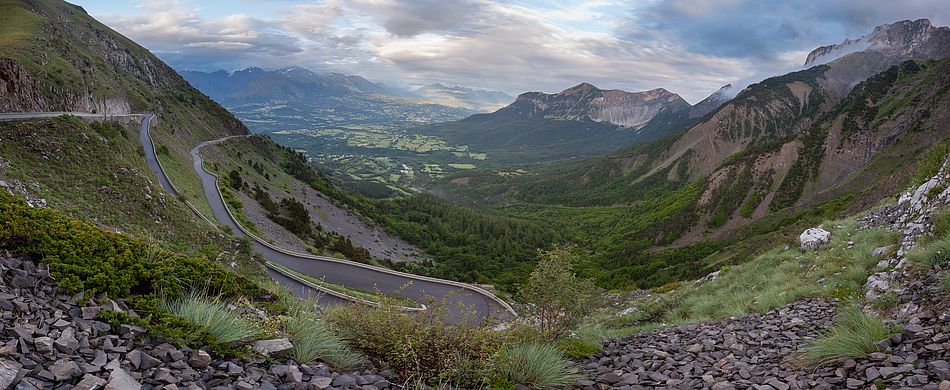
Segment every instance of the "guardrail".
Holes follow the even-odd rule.
[[[269,268],[308,287],[325,292],[342,299],[354,301],[354,302],[375,307],[382,307],[380,303],[353,296],[324,287],[311,282],[299,276],[292,272],[288,271],[282,267],[275,265],[272,261],[267,261],[266,264]],[[399,310],[410,311],[423,311],[427,310],[427,306],[419,302],[420,307],[399,306]]]
[[[215,181],[216,191],[221,199],[229,216],[238,228],[245,234],[261,244],[273,250],[289,255],[302,258],[340,263],[355,266],[410,279],[415,279],[454,286],[474,292],[478,294],[489,298],[496,302],[512,315],[518,317],[517,313],[511,305],[489,292],[479,287],[464,283],[448,280],[401,272],[381,267],[346,260],[323,256],[319,256],[287,250],[276,246],[258,237],[242,226],[234,216],[223,197],[220,189],[218,177],[215,173],[208,171],[205,167],[202,160],[201,168],[207,173],[215,177]],[[194,149],[196,155],[200,155],[200,149],[206,146],[226,141],[232,138],[241,137],[245,136],[230,136],[217,140],[211,141],[201,144]]]
[[[282,274],[295,281],[315,290],[346,300],[363,304],[373,304],[371,301],[341,293],[326,287],[314,284],[275,266],[270,261],[266,261],[265,266],[269,269]],[[180,197],[196,216],[203,220],[216,230],[220,230],[217,224],[206,217],[189,201],[185,198],[170,179],[156,152],[155,154],[155,158],[161,174],[165,177],[173,192]],[[152,150],[156,151],[154,141],[150,134],[150,122],[154,115],[150,114],[146,114],[145,119],[147,121],[145,129],[147,137],[152,146]],[[233,216],[228,208],[229,215],[237,226],[242,227]],[[401,307],[406,310],[417,310],[419,308]],[[217,176],[210,172],[216,179],[216,187],[217,185]],[[217,188],[219,194],[220,196],[220,188]],[[226,210],[228,205],[224,202]]]

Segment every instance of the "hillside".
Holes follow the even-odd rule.
[[[55,0],[7,1],[1,7],[5,18],[0,30],[0,111],[75,111],[99,113],[106,115],[153,112],[158,118],[153,135],[158,147],[169,152],[159,156],[185,197],[202,209],[207,208],[196,177],[192,172],[189,150],[201,140],[220,138],[226,135],[247,133],[245,126],[223,108],[192,87],[172,69],[145,49],[92,18],[81,7]]]
[[[448,177],[444,186],[453,194],[511,215],[557,225],[600,248],[605,263],[629,271],[623,276],[609,276],[614,280],[650,280],[649,284],[672,280],[646,270],[662,267],[664,273],[699,272],[696,261],[724,247],[796,223],[808,215],[859,211],[904,184],[917,159],[946,138],[947,62],[923,60],[899,63],[900,57],[890,57],[887,53],[935,53],[921,48],[917,51],[853,52],[827,64],[754,83],[689,130],[648,144],[637,145],[609,157],[562,164],[537,174],[503,177],[478,171]],[[840,87],[885,64],[893,64],[878,73],[839,99]],[[666,264],[664,252],[680,257],[678,264]],[[738,255],[711,257],[706,262],[730,261]],[[595,261],[592,270],[606,266]],[[670,249],[653,254],[657,247]],[[620,261],[632,257],[640,261]]]
[[[690,107],[681,97],[661,89],[633,93],[617,90],[601,90],[592,85],[584,83],[555,94],[532,92],[522,94],[513,103],[492,113],[473,115],[463,120],[416,128],[411,130],[423,134],[441,137],[454,144],[467,145],[476,150],[488,153],[492,161],[507,165],[556,160],[606,154],[626,145],[658,138],[685,127],[690,123],[687,112]]]

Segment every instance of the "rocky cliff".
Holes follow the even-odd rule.
[[[646,124],[665,108],[676,112],[688,110],[690,105],[679,96],[661,88],[647,91],[633,93],[619,90],[602,90],[586,82],[556,94],[548,94],[540,92],[530,92],[519,95],[515,102],[499,111],[499,113],[510,113],[526,118],[540,118],[562,120],[591,120],[597,122],[604,122],[627,127],[639,128]]]
[[[808,54],[804,64],[807,67],[828,62],[854,52],[865,51],[873,51],[880,52],[889,57],[910,58],[940,58],[950,55],[950,27],[934,27],[928,19],[905,20],[878,26],[868,35],[854,39],[846,39],[842,43],[824,46],[817,48]]]

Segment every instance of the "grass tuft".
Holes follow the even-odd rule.
[[[917,271],[927,272],[932,266],[945,263],[950,257],[950,236],[944,236],[928,243],[924,243],[907,254],[907,258],[911,263],[913,268]]]
[[[507,347],[500,353],[499,370],[511,381],[541,389],[555,388],[569,385],[582,377],[571,363],[565,360],[560,351],[556,347],[540,344],[527,344]]]
[[[834,326],[827,331],[800,352],[800,358],[802,363],[808,366],[818,366],[832,363],[845,358],[866,358],[870,353],[879,351],[878,343],[892,334],[892,330],[878,318],[862,311],[858,308],[851,307],[842,311],[839,315]]]
[[[203,328],[218,342],[225,344],[254,338],[258,331],[256,327],[243,319],[239,315],[229,308],[227,303],[216,297],[210,297],[194,290],[189,294],[165,304],[165,309],[174,315]]]
[[[294,347],[294,360],[301,364],[309,363],[319,358],[340,369],[349,369],[357,367],[365,361],[364,356],[348,347],[341,339],[332,332],[326,322],[319,318],[310,305],[297,302],[289,305],[289,316],[282,319],[283,328],[290,336],[290,340]],[[313,301],[304,301],[311,304]]]

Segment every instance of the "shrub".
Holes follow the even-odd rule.
[[[89,223],[73,219],[50,209],[31,208],[23,201],[5,191],[0,191],[0,247],[23,254],[39,256],[48,265],[60,288],[73,292],[85,291],[89,297],[103,292],[114,298],[161,293],[173,297],[183,293],[192,286],[201,286],[211,293],[227,297],[260,295],[261,291],[256,284],[207,259],[183,256],[156,249],[147,243],[121,234],[105,231]]]
[[[562,340],[557,343],[557,348],[564,354],[573,358],[580,358],[587,357],[599,352],[603,349],[600,343],[585,339],[573,338]]]
[[[576,368],[569,362],[564,359],[562,354],[554,347],[541,344],[527,344],[507,347],[500,354],[498,369],[507,378],[514,382],[531,386],[535,388],[546,389],[570,385],[581,377]]]
[[[227,303],[217,297],[209,297],[202,293],[192,292],[182,297],[165,303],[164,309],[170,313],[204,329],[218,342],[226,344],[253,338],[257,333],[257,328],[243,319],[229,307]]]
[[[327,311],[324,317],[347,342],[368,354],[377,356],[405,380],[416,379],[429,383],[451,382],[455,387],[474,388],[484,386],[493,355],[500,348],[503,335],[491,328],[490,324],[478,323],[473,316],[464,311],[451,323],[447,322],[449,308],[445,301],[429,300],[427,310],[419,312],[404,312],[391,299],[381,296],[379,300],[383,304],[379,307],[359,305],[341,305]]]
[[[592,280],[578,279],[573,273],[574,246],[557,246],[549,251],[540,251],[540,260],[521,293],[524,299],[537,319],[542,335],[553,341],[570,332],[586,314],[590,313],[594,307],[595,286]]]
[[[845,358],[863,358],[879,350],[878,343],[893,333],[879,318],[866,313],[855,307],[850,307],[841,312],[832,327],[800,352],[801,362],[809,366],[815,366],[832,363]]]
[[[282,318],[283,329],[290,335],[290,340],[294,347],[294,358],[298,363],[305,364],[313,361],[319,358],[340,369],[351,369],[362,363],[365,359],[360,353],[353,351],[337,336],[331,331],[326,322],[319,318],[313,310],[313,306],[297,303],[287,305],[290,309],[287,317]]]

